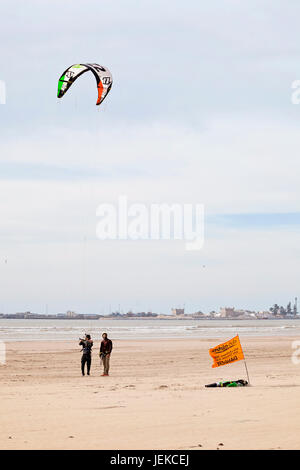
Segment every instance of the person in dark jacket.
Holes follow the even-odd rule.
[[[80,339],[79,345],[82,346],[82,350],[81,367],[82,374],[84,377],[85,373],[85,363],[87,366],[87,375],[90,375],[91,361],[91,356],[93,344],[93,341],[91,340],[91,336],[87,334],[84,339]]]
[[[104,370],[102,376],[108,376],[109,374],[110,360],[110,356],[113,348],[112,341],[108,338],[107,333],[103,333],[102,336],[102,340],[100,346],[100,350],[99,355],[103,365]]]

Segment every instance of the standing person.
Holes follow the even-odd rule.
[[[82,374],[84,377],[85,373],[85,363],[87,366],[87,375],[90,375],[91,359],[91,355],[93,343],[89,334],[87,334],[84,339],[80,339],[79,345],[82,346],[82,350],[81,367]]]
[[[108,339],[107,333],[103,333],[102,336],[102,340],[100,346],[100,350],[99,355],[102,361],[104,369],[102,376],[108,376],[109,374],[109,369],[110,355],[113,347],[112,342],[110,339]]]

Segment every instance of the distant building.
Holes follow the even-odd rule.
[[[24,318],[27,319],[34,319],[39,315],[34,313],[29,312],[25,312],[24,314]]]
[[[66,317],[70,318],[74,318],[78,316],[77,315],[74,311],[67,311],[66,313]]]
[[[120,316],[125,317],[143,318],[148,317],[156,317],[159,316],[155,313],[151,312],[141,312],[133,313],[131,310],[124,315],[120,315]]]
[[[196,312],[192,314],[191,315],[192,318],[198,318],[206,316],[203,312],[199,311],[197,312]]]
[[[184,314],[184,309],[181,309],[173,308],[171,312],[172,312],[172,315],[177,316],[185,315]]]
[[[233,317],[236,316],[235,308],[233,307],[222,307],[220,310],[220,317],[223,318]]]
[[[31,313],[29,312],[18,312],[14,314],[14,318],[20,319],[24,319],[26,317],[24,316]]]
[[[214,311],[210,311],[208,315],[210,318],[215,318],[216,316],[216,318],[220,317],[220,313],[217,313],[217,312],[213,310]]]
[[[224,307],[220,309],[220,315],[219,313],[220,318],[227,318],[248,319],[252,319],[256,317],[256,312],[248,310],[241,309],[237,309],[237,310],[233,307]]]
[[[34,318],[39,314],[33,313],[29,312],[31,311],[28,311],[24,312],[18,312],[14,314],[11,315],[12,318],[19,319],[29,319]]]
[[[262,319],[268,319],[273,317],[272,313],[269,311],[259,311],[256,315],[257,318]]]
[[[130,311],[126,313],[126,316],[129,317],[134,317],[135,316],[133,312],[131,311]]]

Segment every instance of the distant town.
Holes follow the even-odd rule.
[[[199,311],[192,313],[186,313],[184,308],[171,308],[171,314],[167,314],[150,312],[139,312],[135,313],[129,310],[127,313],[113,312],[107,315],[87,314],[79,314],[73,311],[67,311],[66,313],[48,314],[33,313],[29,311],[25,312],[20,312],[12,314],[0,314],[0,319],[15,319],[64,320],[95,320],[111,318],[114,319],[165,319],[169,320],[176,319],[234,319],[242,320],[261,319],[295,319],[300,318],[297,309],[297,297],[292,305],[291,301],[285,307],[275,304],[267,310],[255,311],[239,309],[232,307],[224,307],[220,308],[219,312],[213,311],[206,313]]]

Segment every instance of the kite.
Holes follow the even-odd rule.
[[[110,72],[106,67],[93,63],[88,63],[84,64],[76,64],[69,67],[64,72],[59,79],[58,84],[58,88],[57,97],[62,98],[76,79],[84,73],[89,71],[93,73],[96,79],[97,86],[98,92],[98,97],[96,105],[100,105],[108,94],[112,86],[113,81],[112,76]]]

